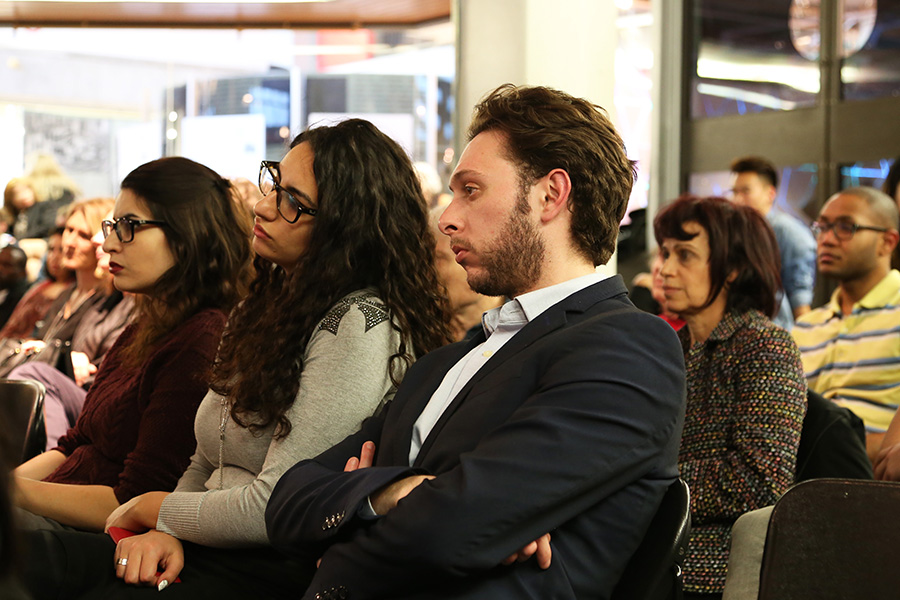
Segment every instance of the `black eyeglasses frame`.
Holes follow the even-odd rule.
[[[159,220],[137,219],[128,216],[110,220],[103,220],[101,223],[101,230],[105,239],[114,230],[120,242],[124,244],[132,242],[135,234],[136,228],[141,226],[148,225],[165,226],[169,223]],[[128,223],[131,234],[127,240],[123,238],[122,228],[120,227],[120,223]]]
[[[318,209],[308,207],[303,204],[292,194],[280,185],[280,162],[264,160],[260,164],[260,169],[258,185],[260,191],[265,196],[274,189],[276,192],[276,208],[280,216],[287,222],[292,224],[298,221],[302,214],[307,214],[315,218]],[[283,198],[282,193],[287,196],[289,204],[296,210],[296,214],[293,219],[289,219],[282,211],[281,207]],[[271,179],[272,189],[266,190],[264,184],[267,173]]]
[[[890,231],[889,228],[861,225],[844,221],[837,221],[830,223],[823,223],[816,221],[809,226],[815,238],[817,238],[826,232],[831,231],[837,240],[844,241],[850,241],[858,231],[863,230],[880,232],[882,233]]]

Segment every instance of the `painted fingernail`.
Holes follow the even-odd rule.
[[[168,581],[166,580],[161,580],[158,584],[157,588],[160,592],[164,590],[168,585]]]

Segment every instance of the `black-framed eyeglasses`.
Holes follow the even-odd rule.
[[[280,186],[280,163],[276,161],[262,161],[260,166],[259,181],[259,189],[265,196],[275,189],[276,193],[276,209],[281,217],[290,223],[295,223],[299,218],[301,214],[316,215],[318,210],[304,205],[292,194]]]
[[[861,225],[846,221],[836,221],[832,223],[828,223],[817,221],[811,224],[812,233],[817,238],[830,230],[838,240],[845,241],[851,240],[855,233],[860,230],[866,230],[880,232],[886,232],[891,231],[887,228]]]
[[[135,219],[127,216],[112,220],[103,220],[101,223],[101,228],[104,238],[107,238],[114,229],[118,238],[121,243],[130,243],[134,238],[135,228],[140,226],[151,225],[163,226],[168,224],[165,221],[141,219]]]

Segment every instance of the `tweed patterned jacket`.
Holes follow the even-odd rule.
[[[798,348],[790,335],[756,310],[727,313],[706,341],[691,345],[687,326],[679,332],[685,354],[687,381],[686,417],[679,457],[680,476],[690,485],[692,529],[684,570],[685,590],[694,593],[719,593],[723,592],[733,523],[742,514],[774,503],[794,481],[797,451],[806,405],[806,385]]]

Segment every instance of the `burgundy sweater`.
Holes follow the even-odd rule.
[[[107,355],[86,398],[82,412],[73,428],[59,440],[57,450],[68,456],[66,461],[44,481],[60,483],[106,485],[112,487],[120,504],[147,491],[172,491],[188,464],[195,447],[193,427],[195,413],[208,388],[204,378],[214,358],[226,318],[220,310],[206,309],[193,316],[166,337],[153,353],[138,367],[124,367],[122,352],[135,336],[135,326],[131,325],[122,334]]]

